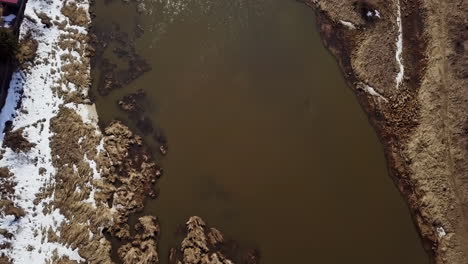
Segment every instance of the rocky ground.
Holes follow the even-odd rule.
[[[462,264],[468,261],[468,180],[468,29],[466,25],[468,14],[468,1],[378,0],[349,1],[333,0],[305,0],[304,2],[315,9],[319,26],[325,45],[337,59],[349,85],[355,92],[384,145],[392,178],[408,203],[426,249],[434,263]]]

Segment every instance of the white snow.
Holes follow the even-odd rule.
[[[379,93],[372,87],[366,84],[363,84],[362,87],[367,93],[380,99],[387,103],[389,101],[386,98]]]
[[[369,10],[366,14],[367,17],[374,17],[381,18],[380,13],[378,10],[372,10],[374,11]]]
[[[62,74],[59,70],[64,62],[60,57],[65,54],[70,54],[80,60],[78,52],[61,50],[57,44],[62,30],[55,26],[48,28],[43,26],[36,14],[42,12],[55,19],[62,21],[67,19],[60,11],[64,2],[60,0],[29,0],[25,10],[25,15],[36,21],[35,23],[25,17],[20,29],[21,38],[28,30],[39,43],[35,61],[49,61],[54,63],[38,63],[26,72],[17,72],[13,74],[5,105],[0,114],[0,131],[4,131],[5,121],[13,120],[13,129],[24,128],[24,136],[31,142],[37,144],[27,153],[17,153],[8,148],[4,148],[5,153],[0,161],[0,167],[8,167],[14,175],[12,180],[16,183],[14,203],[25,210],[26,215],[15,221],[14,216],[0,214],[0,228],[6,229],[15,235],[11,241],[0,235],[0,245],[7,242],[11,243],[11,248],[4,250],[14,263],[45,263],[56,252],[61,256],[68,256],[71,260],[84,261],[77,252],[65,245],[48,241],[46,230],[50,228],[59,235],[58,228],[62,222],[69,221],[56,209],[49,213],[43,208],[52,202],[54,196],[45,199],[35,206],[33,202],[45,186],[53,186],[56,169],[52,164],[50,137],[54,135],[50,129],[50,119],[56,115],[63,101],[52,91],[52,87],[60,86],[63,91],[72,91],[77,88],[72,85],[58,84]],[[97,127],[97,116],[90,105],[71,105],[66,106],[76,110],[85,122],[93,124]],[[95,162],[84,157],[93,170],[93,178],[100,178]],[[83,27],[68,26],[83,33],[87,33],[87,29]],[[79,6],[88,9],[90,4],[86,1],[80,1]],[[94,190],[87,201],[95,205]],[[44,175],[39,175],[39,168],[45,168],[48,172]],[[21,109],[15,108],[21,99]],[[0,140],[3,141],[4,133],[0,133]]]
[[[375,16],[379,18],[381,18],[380,12],[378,10],[374,10]]]
[[[75,110],[76,113],[80,116],[84,123],[91,124],[95,126],[97,129],[97,125],[98,119],[97,115],[95,112],[95,106],[93,105],[78,104],[70,103],[69,103],[64,105],[66,107]]]
[[[403,35],[402,20],[401,13],[400,0],[397,0],[397,18],[398,36],[396,42],[396,59],[399,69],[399,70],[396,77],[396,88],[398,89],[401,84],[403,80],[404,74],[404,68],[402,55],[403,51]]]
[[[96,149],[98,154],[102,152],[100,151],[105,151],[104,144],[104,139],[102,138],[100,142],[99,143],[99,144]]]
[[[90,159],[85,155],[83,159],[88,163],[93,172],[93,179],[101,179],[101,176],[97,169],[97,165],[95,161]]]
[[[437,227],[436,230],[439,238],[443,238],[446,234],[446,233],[443,227]]]
[[[356,26],[352,23],[348,21],[340,20],[340,23],[348,28],[353,30],[356,29]]]

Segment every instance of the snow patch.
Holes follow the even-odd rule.
[[[446,236],[446,233],[443,227],[437,227],[436,229],[438,237],[440,238],[444,238],[442,237]]]
[[[381,18],[380,12],[378,10],[374,10],[375,16],[379,18]]]
[[[353,30],[356,29],[356,26],[352,23],[348,21],[340,20],[340,23],[346,27]]]
[[[366,16],[370,18],[374,17],[381,18],[380,13],[378,10],[369,10],[368,12],[367,10]]]
[[[388,99],[387,99],[379,93],[372,87],[366,84],[362,84],[362,89],[369,94],[378,98],[382,100],[386,103],[388,103]]]
[[[404,69],[402,53],[403,53],[403,35],[402,20],[401,11],[400,0],[397,0],[397,18],[398,36],[396,42],[396,59],[399,69],[395,81],[396,79],[396,88],[398,89],[400,86],[403,80],[404,74]]]

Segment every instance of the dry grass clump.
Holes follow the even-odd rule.
[[[0,256],[0,264],[12,264],[11,260],[6,256]]]
[[[16,207],[12,201],[6,200],[0,200],[0,210],[3,214],[8,215],[12,215],[17,219],[24,216],[25,214],[24,210],[22,208]]]
[[[5,167],[1,167],[0,170],[0,199],[6,199],[8,200],[13,198],[14,194],[14,188],[16,184],[16,183],[11,180],[11,179],[13,175],[9,170],[9,169]]]
[[[203,220],[199,217],[193,215],[186,224],[187,235],[182,242],[180,250],[172,249],[171,248],[169,264],[178,264],[182,263],[187,264],[232,264],[234,263],[218,250],[224,242],[224,238],[220,231],[214,228],[208,228]]]
[[[157,218],[153,216],[145,216],[139,218],[139,223],[135,227],[137,233],[131,243],[128,243],[119,248],[118,254],[123,263],[124,264],[131,264],[135,263],[144,264],[149,264],[158,263],[159,261],[157,250],[157,239],[160,230],[157,222]]]
[[[80,7],[77,6],[75,2],[69,2],[63,6],[61,10],[62,14],[69,18],[71,24],[81,26],[87,26],[89,23],[88,12],[84,9]]]
[[[8,147],[12,149],[14,151],[18,153],[21,152],[27,152],[32,149],[31,148],[35,146],[36,144],[29,142],[23,135],[23,128],[13,131],[7,131],[4,138],[3,145],[4,147]]]
[[[48,26],[48,28],[52,26],[52,18],[49,17],[46,13],[42,12],[36,12],[36,14],[41,21],[41,23],[43,23],[47,28]]]
[[[63,107],[51,121],[51,130],[55,133],[51,140],[51,147],[53,155],[53,166],[60,169],[55,176],[56,181],[53,202],[53,208],[60,208],[61,212],[69,221],[61,224],[59,228],[61,235],[59,238],[49,234],[49,240],[62,243],[78,249],[81,256],[91,263],[110,263],[110,243],[103,236],[99,229],[111,224],[113,215],[104,200],[99,199],[101,191],[94,185],[93,172],[88,163],[84,160],[85,156],[90,159],[95,159],[97,146],[100,136],[96,134],[96,128],[92,125],[83,123],[82,119],[74,110]],[[96,192],[95,205],[85,201],[90,197],[92,191]],[[104,188],[109,188],[112,186],[100,185]]]
[[[21,65],[23,65],[27,62],[32,62],[35,58],[38,46],[38,42],[33,38],[32,37],[30,32],[29,31],[21,40],[19,44],[18,50],[16,54],[16,58]]]

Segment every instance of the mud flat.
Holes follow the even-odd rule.
[[[392,178],[408,203],[426,249],[434,263],[466,264],[468,257],[468,184],[467,180],[468,172],[468,66],[468,31],[466,25],[468,14],[468,3],[464,1],[385,1],[381,0],[365,1],[310,0],[305,2],[315,9],[324,43],[333,55],[335,55],[348,82],[366,111],[386,150],[386,155]]]

